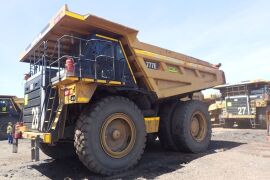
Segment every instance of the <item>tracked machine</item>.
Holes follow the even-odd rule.
[[[192,100],[193,93],[225,83],[224,73],[215,65],[178,53],[141,42],[137,38],[137,30],[91,15],[82,15],[69,11],[65,5],[40,33],[36,39],[26,48],[21,57],[20,62],[29,63],[29,72],[26,76],[25,91],[25,101],[23,113],[23,122],[16,128],[16,132],[21,134],[22,138],[31,139],[33,148],[37,151],[32,151],[32,158],[38,159],[38,148],[52,158],[62,158],[76,154],[85,166],[92,171],[105,175],[109,175],[130,169],[139,162],[144,151],[147,135],[158,135],[160,141],[165,148],[171,150],[198,153],[206,150],[210,141],[211,131],[207,106],[197,100]],[[180,99],[189,97],[186,101]]]

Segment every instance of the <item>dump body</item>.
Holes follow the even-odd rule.
[[[246,120],[252,122],[253,126],[264,124],[266,124],[266,112],[268,111],[269,107],[270,96],[269,89],[270,82],[265,80],[255,80],[251,81],[246,81],[236,84],[228,84],[215,87],[217,89],[221,91],[223,102],[225,104],[222,108],[221,118],[227,120],[235,121]]]
[[[46,52],[52,56],[56,56],[58,54],[54,52],[56,39],[66,35],[70,35],[80,37],[85,37],[91,34],[96,33],[115,39],[120,40],[122,44],[136,82],[140,86],[144,86],[147,90],[155,92],[159,99],[198,91],[225,83],[224,73],[216,66],[198,59],[155,46],[140,42],[137,38],[138,31],[128,27],[91,15],[82,15],[70,12],[65,5],[42,31],[38,36],[21,55],[21,62],[30,62],[32,56],[39,56],[43,51],[37,52],[33,55],[35,49],[44,41],[48,42]],[[71,51],[71,41],[62,42],[64,54],[69,54]]]

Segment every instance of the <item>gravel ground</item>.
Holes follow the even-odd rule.
[[[158,141],[154,144],[148,147],[142,159],[137,167],[130,171],[111,177],[104,177],[91,173],[81,164],[77,158],[61,160],[54,160],[41,153],[41,161],[37,162],[31,162],[30,157],[30,142],[22,139],[19,144],[19,151],[16,155],[11,153],[11,146],[5,141],[0,141],[0,179],[50,179],[178,179],[198,179],[202,180],[217,179],[270,179],[270,142],[265,141],[266,130],[242,129],[231,129],[213,128],[213,132],[212,141],[208,151],[200,154],[185,154],[181,153],[164,151],[161,147]]]

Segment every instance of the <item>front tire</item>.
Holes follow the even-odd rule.
[[[184,102],[179,102],[176,107],[172,117],[172,134],[175,144],[180,151],[185,152],[199,153],[207,150],[211,137],[211,129],[210,118],[207,107],[202,101],[191,100]]]
[[[127,170],[131,168],[138,163],[144,151],[146,140],[146,131],[142,113],[136,105],[128,99],[123,97],[114,96],[110,97],[107,97],[99,101],[91,108],[85,109],[77,122],[75,130],[75,140],[74,144],[76,149],[76,153],[83,164],[90,170],[96,173],[106,175],[110,175]]]
[[[225,124],[224,122],[223,128],[233,128],[234,124],[234,120],[228,119],[230,120],[225,119]]]

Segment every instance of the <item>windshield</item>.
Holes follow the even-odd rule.
[[[253,95],[264,94],[265,93],[269,94],[269,89],[268,85],[260,85],[262,86],[258,86],[255,90],[255,88],[250,90],[250,94]]]

